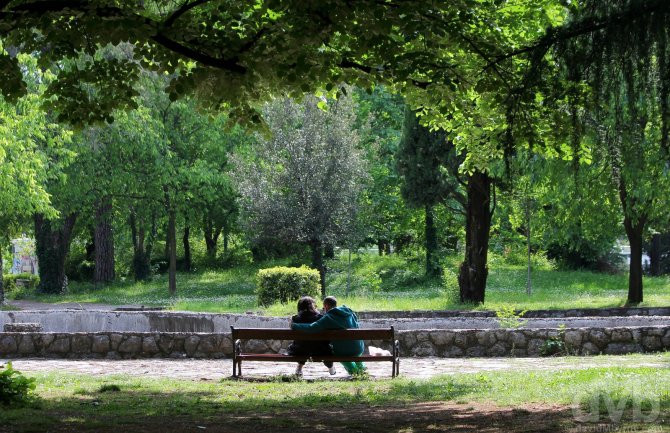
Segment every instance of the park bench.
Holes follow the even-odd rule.
[[[243,361],[304,362],[309,361],[318,362],[327,361],[338,362],[349,361],[380,362],[384,361],[392,363],[392,377],[399,375],[399,342],[395,338],[394,327],[382,329],[358,329],[332,330],[316,332],[307,332],[298,330],[270,328],[236,328],[231,325],[232,339],[234,343],[233,358],[233,377],[242,377],[241,365]],[[390,356],[377,356],[363,354],[359,356],[341,356],[335,355],[309,356],[295,356],[277,353],[246,353],[242,351],[242,343],[246,340],[290,340],[313,341],[358,340],[379,340],[391,342],[392,352]]]

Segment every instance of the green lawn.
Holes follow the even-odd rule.
[[[61,296],[45,296],[21,291],[9,294],[9,298],[25,298],[48,302],[95,302],[115,305],[132,304],[150,306],[167,306],[176,310],[223,312],[261,311],[267,314],[285,315],[293,311],[294,305],[274,305],[267,308],[259,307],[254,296],[255,276],[258,269],[278,263],[240,266],[232,269],[178,275],[178,289],[176,298],[168,296],[166,275],[160,276],[149,282],[137,283],[131,281],[119,282],[100,290],[93,290],[90,283],[72,283],[68,294]],[[453,301],[455,275],[460,257],[447,257],[444,262],[447,274],[451,276],[451,284],[444,285],[441,279],[426,279],[422,274],[422,263],[398,256],[381,257],[362,254],[354,256],[350,278],[345,255],[329,263],[328,292],[337,296],[344,303],[357,310],[408,310],[471,309],[476,307],[460,305]],[[507,264],[495,256],[491,262],[485,304],[476,309],[495,309],[511,305],[521,309],[553,309],[624,306],[627,294],[627,274],[614,275],[582,271],[559,271],[544,263],[537,265],[532,272],[533,294],[526,296],[526,267]],[[644,306],[670,306],[670,280],[667,276],[644,279]]]
[[[511,424],[492,431],[526,431],[532,412],[524,412],[531,406],[542,412],[541,422],[549,422],[548,431],[562,431],[574,426],[573,406],[581,409],[580,414],[591,414],[591,402],[598,402],[593,412],[604,423],[617,408],[624,409],[621,422],[644,431],[667,431],[670,420],[670,368],[629,368],[613,367],[591,369],[523,372],[495,372],[438,377],[428,380],[395,379],[348,381],[327,380],[310,382],[274,380],[263,382],[232,381],[211,382],[114,376],[69,375],[56,372],[36,375],[38,402],[23,408],[4,408],[0,413],[0,431],[22,432],[37,431],[115,431],[142,427],[146,431],[153,431],[152,425],[173,423],[193,427],[200,424],[211,430],[222,423],[239,422],[239,431],[253,431],[253,426],[273,426],[279,431],[291,431],[293,424],[280,421],[282,413],[302,426],[319,422],[319,413],[343,410],[345,414],[335,420],[340,428],[356,427],[360,420],[356,415],[346,415],[347,407],[373,417],[380,411],[384,416],[378,426],[368,426],[371,432],[392,421],[393,431],[424,431],[420,430],[398,430],[402,426],[410,429],[419,427],[420,419],[413,417],[425,410],[424,402],[436,402],[447,406],[431,406],[431,416],[446,423],[450,418],[440,418],[439,410],[448,411],[450,405],[462,405],[458,411],[462,416],[470,407],[478,418],[474,422],[495,427],[505,413],[509,412]],[[647,422],[632,424],[637,407]],[[508,409],[489,418],[484,410],[503,408]],[[396,408],[401,413],[385,413],[385,408]]]

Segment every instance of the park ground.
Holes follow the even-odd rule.
[[[348,380],[341,372],[334,378],[327,377],[322,366],[308,365],[304,380],[294,380],[290,364],[245,365],[245,380],[230,379],[230,361],[172,360],[101,361],[15,360],[15,368],[37,381],[36,400],[25,407],[0,409],[0,433],[53,432],[183,431],[188,432],[312,432],[316,431],[369,432],[479,431],[484,432],[561,432],[670,431],[670,353],[648,355],[549,358],[449,359],[403,359],[400,378],[390,380],[387,366],[371,366],[371,377],[361,380]],[[354,257],[349,278],[346,260],[340,257],[329,264],[328,292],[356,310],[473,309],[496,310],[511,306],[521,309],[551,309],[624,306],[627,292],[627,275],[559,270],[546,261],[533,264],[533,294],[526,295],[526,267],[495,256],[491,260],[486,302],[483,306],[460,305],[454,299],[454,279],[459,257],[447,258],[444,278],[424,279],[420,262],[397,256],[378,257],[368,254]],[[94,291],[89,283],[72,283],[67,294],[46,296],[20,289],[8,295],[15,308],[34,306],[92,308],[91,302],[111,308],[123,305],[161,306],[173,310],[220,312],[258,312],[271,315],[292,314],[294,305],[258,306],[255,294],[255,274],[261,268],[288,263],[274,262],[178,275],[178,295],[168,297],[166,276],[158,275],[146,282],[121,281]],[[645,301],[642,306],[670,306],[669,277],[645,278]]]
[[[484,304],[477,306],[458,303],[456,275],[461,256],[447,256],[443,262],[444,276],[440,278],[425,278],[421,259],[397,255],[381,256],[369,254],[354,254],[349,275],[349,263],[344,253],[328,263],[328,294],[336,295],[342,302],[358,311],[472,309],[498,310],[510,306],[523,310],[546,309],[619,307],[626,303],[628,278],[626,273],[601,273],[582,270],[561,270],[545,259],[534,257],[532,272],[532,293],[527,295],[527,269],[524,264],[506,257],[492,254],[489,263],[490,270]],[[249,264],[241,264],[231,268],[178,274],[178,288],[175,296],[168,296],[167,275],[157,275],[149,281],[139,282],[124,279],[97,290],[89,282],[72,282],[66,295],[38,295],[33,290],[20,289],[7,295],[9,300],[29,300],[57,305],[78,303],[84,306],[89,303],[117,306],[128,305],[154,307],[159,306],[178,311],[223,312],[243,312],[252,311],[270,315],[287,315],[293,313],[295,306],[284,304],[259,306],[255,293],[257,270],[277,265],[296,265],[289,260]],[[670,306],[670,277],[662,276],[644,278],[644,302],[640,306]]]
[[[343,377],[329,378],[320,365],[309,365],[306,380],[297,380],[290,376],[291,366],[269,364],[250,366],[246,380],[232,380],[224,371],[230,362],[209,360],[138,360],[130,361],[16,360],[14,366],[37,381],[37,400],[25,407],[0,411],[0,432],[141,431],[145,432],[174,431],[249,432],[268,431],[285,432],[330,431],[403,432],[443,431],[523,432],[670,431],[670,353],[645,355],[527,359],[443,359],[405,360],[405,374],[396,380],[386,377],[375,369],[369,379],[349,380]]]

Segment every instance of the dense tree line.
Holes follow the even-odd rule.
[[[439,250],[459,233],[464,259],[458,273],[462,302],[484,302],[491,235],[513,242],[521,234],[528,250],[544,246],[561,259],[606,254],[617,235],[626,234],[632,250],[628,302],[643,301],[641,256],[645,239],[651,239],[654,272],[660,271],[662,234],[667,232],[666,202],[669,122],[668,27],[670,4],[651,0],[514,1],[450,2],[394,2],[329,0],[306,6],[303,1],[237,2],[190,2],[152,1],[135,4],[94,0],[69,2],[19,1],[1,4],[0,24],[3,118],[17,123],[15,143],[8,128],[3,139],[0,222],[9,232],[26,229],[29,218],[38,246],[42,292],[60,292],[67,286],[66,259],[72,239],[88,238],[97,286],[113,280],[120,265],[114,258],[132,249],[132,276],[147,279],[161,256],[170,275],[169,291],[176,293],[176,269],[192,270],[191,238],[196,232],[205,239],[207,254],[214,263],[220,235],[226,251],[235,232],[244,247],[299,251],[300,244],[309,246],[313,263],[324,275],[323,254],[329,256],[336,245],[351,248],[374,242],[383,255],[417,244],[426,251],[426,273],[439,274]],[[448,221],[434,221],[442,207],[450,210]],[[26,164],[18,157],[24,151],[33,155]],[[128,248],[115,245],[125,237]],[[29,191],[25,200],[15,191]]]

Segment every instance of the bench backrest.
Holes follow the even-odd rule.
[[[394,340],[394,328],[376,329],[359,329],[333,330],[314,332],[309,332],[297,330],[272,328],[235,328],[231,326],[232,336],[233,340],[242,339],[295,340],[310,341],[325,340],[329,341],[338,340]]]

